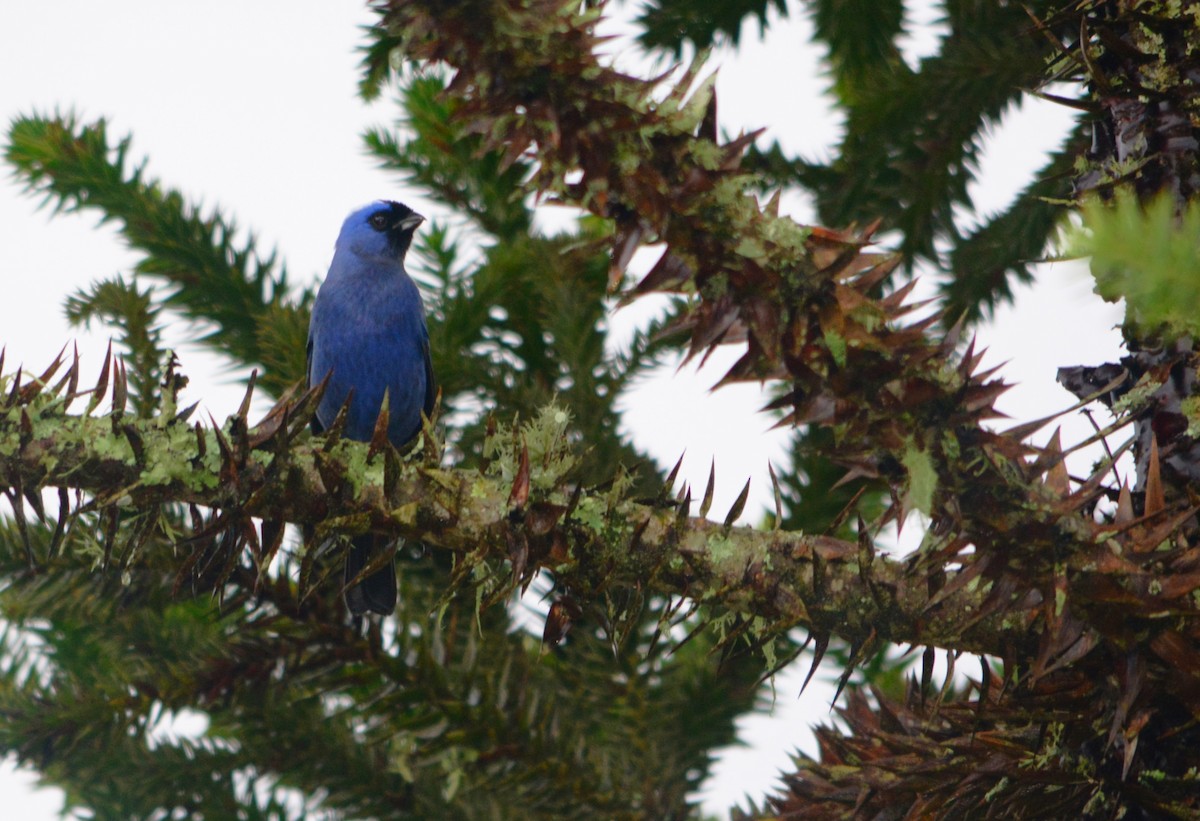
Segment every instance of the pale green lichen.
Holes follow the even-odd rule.
[[[865,330],[872,333],[876,332],[886,324],[886,317],[876,303],[867,302],[849,311],[849,316]]]
[[[827,327],[823,329],[823,338],[828,349],[836,364],[840,367],[845,367],[847,360],[847,344],[845,338]]]
[[[756,261],[760,261],[768,255],[764,245],[756,238],[750,235],[745,235],[739,241],[734,251],[740,256]]]
[[[944,433],[941,440],[943,453],[948,462],[957,462],[961,454],[960,444],[956,435],[952,430],[947,429]]]
[[[368,450],[362,447],[360,443],[342,439],[329,451],[329,456],[342,463],[346,466],[344,477],[350,483],[354,497],[360,497],[368,486],[382,487],[383,481],[383,460],[378,458],[368,463],[367,456]]]
[[[809,255],[805,243],[811,235],[811,229],[801,225],[790,219],[774,218],[765,221],[763,229],[763,236],[782,250],[786,251],[794,258],[805,258]]]
[[[571,515],[571,519],[581,524],[589,530],[596,534],[603,533],[607,511],[607,506],[603,501],[591,496],[586,496],[581,498]]]
[[[769,638],[764,641],[764,637],[768,634],[770,627],[769,623],[764,619],[757,616],[753,619],[749,633],[761,648],[767,669],[771,670],[777,667],[779,655],[776,645],[776,638]]]
[[[755,202],[744,193],[750,179],[747,175],[737,174],[719,178],[713,187],[708,197],[702,199],[698,204],[698,210],[719,209],[725,219],[734,225],[745,226],[753,223],[760,216]]]
[[[767,571],[771,570],[772,559],[767,541],[760,538],[744,539],[733,539],[728,531],[712,531],[707,537],[704,545],[712,571],[717,576],[727,578],[740,578],[746,569],[755,564],[761,564]]]
[[[1093,817],[1097,814],[1102,813],[1107,814],[1105,811],[1109,805],[1110,801],[1102,788],[1097,787],[1089,799],[1082,808],[1082,813],[1084,817]]]
[[[1057,763],[1061,754],[1061,745],[1066,725],[1060,722],[1049,722],[1043,732],[1043,741],[1039,751],[1029,755],[1017,765],[1023,769],[1045,770]]]
[[[1189,422],[1186,432],[1187,436],[1193,438],[1200,438],[1200,397],[1191,396],[1181,400],[1181,410]]]
[[[1056,618],[1061,617],[1065,611],[1067,599],[1067,593],[1065,588],[1060,587],[1056,587],[1054,595],[1054,612]],[[1060,575],[1065,574],[1065,568],[1061,563],[1055,564],[1055,571],[1056,575]]]
[[[194,431],[185,425],[173,425],[163,429],[162,437],[139,477],[140,484],[151,486],[163,486],[178,482],[197,489],[211,488],[217,486],[220,467],[219,451],[214,438],[199,466],[195,463],[196,457],[196,443]]]
[[[912,439],[906,443],[905,451],[901,460],[907,472],[907,480],[904,498],[905,505],[910,508],[915,508],[928,516],[932,510],[933,500],[938,480],[936,469],[931,455],[916,444]]]
[[[707,548],[710,561],[714,571],[724,576],[729,569],[730,564],[739,554],[736,543],[720,533],[714,533],[707,539]]]
[[[393,520],[402,525],[411,526],[416,524],[420,510],[420,504],[414,501],[399,506],[390,510],[390,515]]]
[[[684,100],[688,90],[681,85],[677,85],[667,97],[656,106],[657,113],[670,120],[673,127],[683,133],[693,133],[704,119],[714,92],[717,77],[716,72],[710,72]],[[681,83],[686,83],[688,78],[695,77],[702,71],[709,54],[709,50],[702,50],[697,52]]]
[[[483,447],[483,455],[489,462],[488,474],[509,482],[514,481],[520,466],[522,449],[528,452],[530,488],[545,493],[557,488],[578,462],[578,456],[573,452],[569,435],[571,419],[570,412],[553,401],[542,408],[531,421],[519,427],[515,436],[512,428],[498,430],[486,438]]]
[[[697,166],[710,170],[718,170],[724,161],[724,152],[720,146],[707,140],[696,141],[690,145],[689,156]]]
[[[125,436],[109,433],[91,438],[90,448],[95,455],[101,459],[118,461],[127,464],[134,464],[135,459],[131,444]],[[81,434],[86,436],[91,426],[85,425],[78,429]]]
[[[1008,777],[1006,776],[1000,779],[994,787],[985,794],[984,799],[985,802],[990,802],[1003,792],[1008,787],[1009,781]]]
[[[476,481],[472,482],[469,488],[469,494],[471,498],[477,500],[487,498],[490,494],[492,486],[490,482],[486,481],[481,475]]]

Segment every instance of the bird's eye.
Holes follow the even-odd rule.
[[[376,230],[381,231],[385,230],[387,226],[387,218],[385,214],[381,213],[377,213],[370,217],[368,221],[371,226]]]

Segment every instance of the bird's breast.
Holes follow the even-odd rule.
[[[386,391],[389,405],[389,437],[398,446],[418,432],[426,387],[426,334],[422,309],[418,297],[415,307],[407,300],[397,301],[379,297],[375,300],[325,300],[319,297],[314,308],[312,329],[311,378],[315,383],[329,375],[329,383],[316,413],[323,426],[329,427],[352,390],[354,396],[346,421],[345,436],[365,441],[371,437]]]

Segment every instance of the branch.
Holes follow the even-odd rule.
[[[779,531],[765,532],[689,516],[690,497],[682,503],[663,497],[648,503],[631,500],[622,481],[602,490],[574,488],[564,477],[576,461],[567,444],[568,414],[553,408],[519,431],[498,431],[488,448],[495,460],[485,471],[441,468],[432,445],[403,461],[395,451],[330,436],[313,439],[306,430],[318,392],[283,400],[253,428],[245,416],[249,401],[219,429],[189,422],[190,409],[175,414],[169,395],[162,414],[152,419],[132,419],[119,408],[124,391],[122,369],[112,364],[111,390],[117,409],[101,415],[70,414],[78,368],[77,360],[54,388],[44,388],[56,370],[21,384],[18,375],[4,378],[6,398],[0,401],[0,486],[16,503],[23,496],[44,519],[39,498],[49,488],[80,490],[93,498],[79,508],[59,511],[66,532],[80,511],[129,513],[170,502],[206,506],[219,512],[204,549],[212,549],[223,526],[252,517],[315,527],[319,535],[370,530],[413,539],[460,555],[460,567],[503,567],[504,592],[528,583],[540,569],[551,571],[562,588],[586,602],[615,587],[689,598],[710,606],[759,617],[765,634],[802,626],[824,636],[834,632],[859,645],[871,639],[964,647],[979,652],[998,652],[1022,625],[985,616],[963,629],[961,613],[982,613],[986,597],[981,587],[962,586],[950,596],[934,598],[923,576],[901,562],[875,556],[872,544]],[[89,401],[93,409],[107,385],[102,383]],[[119,544],[108,552],[125,555]]]

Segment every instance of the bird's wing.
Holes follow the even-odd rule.
[[[426,335],[422,343],[426,386],[423,408],[424,412],[427,417],[432,416],[437,395],[437,384],[432,365],[428,338]]]
[[[306,384],[308,388],[313,387],[312,363],[313,345],[313,336],[310,326],[306,347]],[[324,428],[315,412],[314,411],[310,424],[313,433],[318,435],[324,432]]]

